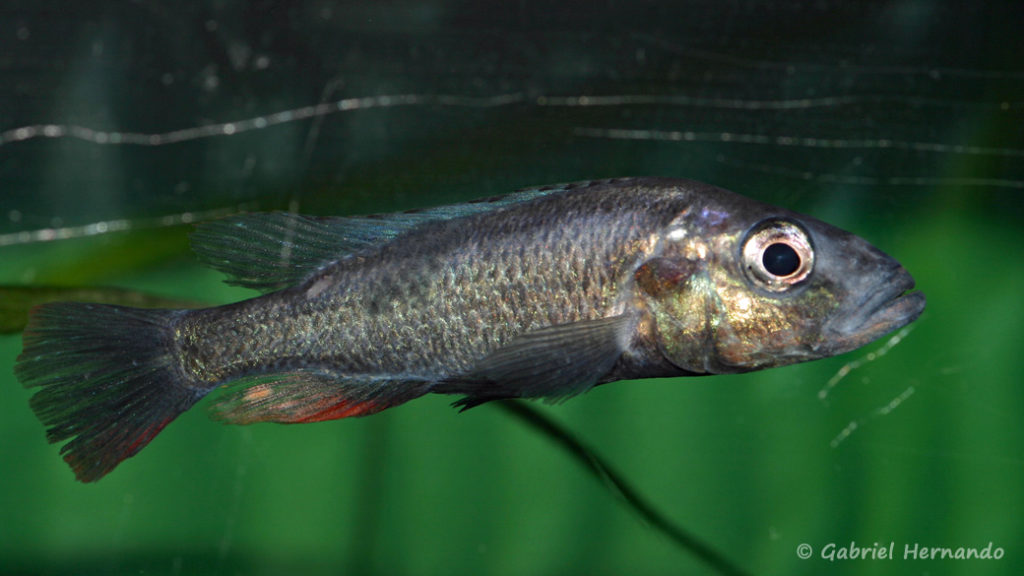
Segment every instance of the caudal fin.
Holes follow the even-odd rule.
[[[187,384],[174,356],[172,323],[183,312],[172,310],[148,310],[107,305],[72,303],[53,303],[34,308],[23,336],[24,348],[15,367],[15,374],[24,386],[40,388],[31,399],[31,408],[47,428],[47,438],[52,444],[68,440],[60,452],[81,482],[95,482],[143,448],[171,421],[198,401],[209,390],[193,388]]]

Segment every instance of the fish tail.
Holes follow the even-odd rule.
[[[67,441],[60,451],[80,482],[92,482],[98,480],[144,447],[170,422],[193,405],[208,392],[209,388],[190,384],[175,355],[173,322],[184,312],[176,310],[150,310],[107,305],[75,303],[53,303],[34,307],[23,336],[24,348],[15,365],[15,375],[26,388],[39,388],[30,401],[32,409],[47,429],[47,439],[52,443]]]

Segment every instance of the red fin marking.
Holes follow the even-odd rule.
[[[363,416],[373,414],[381,411],[389,407],[387,404],[382,404],[372,401],[367,401],[353,404],[346,400],[340,402],[318,412],[294,421],[297,423],[306,423],[319,422],[358,416]]]
[[[421,396],[429,390],[430,382],[401,380],[393,381],[370,377],[339,375],[324,371],[298,371],[261,375],[240,379],[228,385],[223,395],[212,408],[213,417],[223,421],[236,424],[250,424],[259,422],[308,423],[372,414]]]

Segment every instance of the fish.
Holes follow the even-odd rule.
[[[97,481],[144,447],[176,417],[216,390],[210,413],[224,423],[308,423],[374,414],[428,394],[452,395],[461,410],[499,399],[524,398],[558,402],[618,380],[742,373],[828,357],[854,350],[919,318],[926,304],[911,275],[895,260],[861,238],[820,221],[691,179],[621,178],[541,187],[471,202],[384,215],[319,218],[286,212],[244,214],[198,224],[191,237],[200,261],[225,273],[230,283],[259,290],[259,296],[226,305],[196,309],[148,309],[80,302],[45,303],[32,310],[14,372],[24,386],[37,389],[29,404],[80,482]]]

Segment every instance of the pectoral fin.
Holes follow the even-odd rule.
[[[255,376],[240,379],[228,384],[227,389],[211,408],[211,414],[214,418],[233,424],[248,424],[260,422],[307,423],[372,414],[415,398],[427,392],[430,382],[420,381],[396,380],[371,376],[350,377],[323,371],[295,371],[286,373]]]
[[[585,392],[600,381],[613,367],[625,349],[632,320],[628,315],[610,317],[552,326],[529,332],[514,338],[504,346],[482,359],[478,365],[466,375],[448,379],[434,390],[441,392],[466,394],[454,405],[468,408],[494,399],[520,397],[543,397],[556,401]]]

